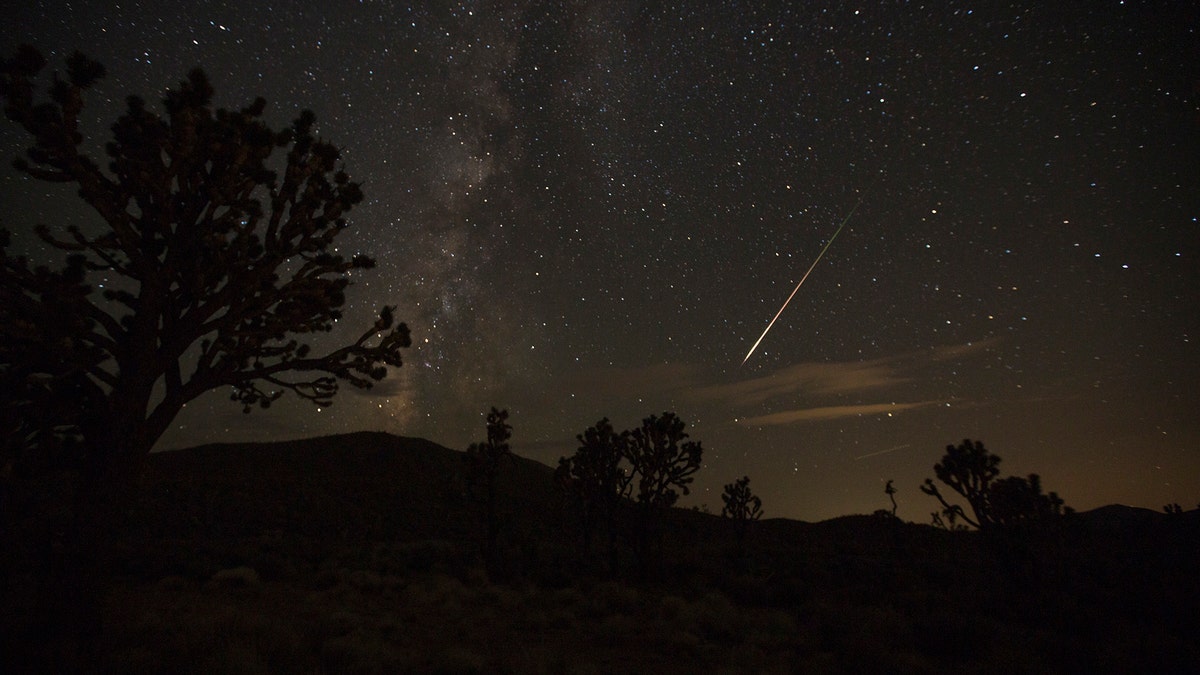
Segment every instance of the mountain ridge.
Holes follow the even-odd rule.
[[[432,472],[442,480],[461,481],[461,462],[466,453],[425,438],[404,436],[382,431],[356,431],[281,441],[221,442],[157,451],[149,455],[147,463],[148,474],[161,480],[179,472],[204,470],[208,472],[238,468],[240,477],[249,477],[271,469],[274,476],[289,475],[315,476],[313,469],[334,469],[344,477],[364,475],[380,479],[379,471],[402,468]],[[1077,520],[1104,527],[1126,527],[1161,522],[1171,515],[1153,509],[1122,504],[1109,504],[1073,514]],[[552,489],[554,468],[540,461],[513,453],[513,461],[523,480],[541,482],[543,490]],[[865,514],[845,514],[820,521],[783,517],[764,518],[762,522],[785,521],[801,524],[830,524],[857,521],[871,516]]]

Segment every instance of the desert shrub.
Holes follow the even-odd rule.
[[[635,613],[639,610],[642,600],[641,595],[637,589],[614,581],[606,581],[595,585],[585,593],[586,603],[583,609],[583,615],[597,617],[613,614],[630,614]]]
[[[300,634],[291,622],[279,620],[265,611],[222,603],[194,602],[210,596],[189,594],[191,601],[186,608],[176,607],[169,612],[145,612],[123,633],[110,635],[109,639],[115,648],[112,653],[112,671],[139,672],[134,663],[155,662],[157,672],[198,673],[261,673],[286,672],[309,669],[309,655]],[[148,655],[143,648],[128,649],[128,645],[150,646],[154,653]]]
[[[723,594],[712,592],[703,597],[684,606],[679,617],[680,624],[707,641],[736,642],[742,638],[743,623],[740,611],[732,605]]]
[[[923,658],[916,652],[912,623],[903,613],[891,607],[860,604],[844,601],[838,602],[822,601],[811,608],[813,613],[811,626],[821,650],[841,655],[846,672],[929,672],[917,666]]]
[[[920,653],[946,663],[960,664],[975,661],[986,661],[992,650],[992,642],[1000,632],[997,626],[976,614],[934,607],[925,612],[916,614],[913,618],[914,642]]]
[[[259,575],[255,569],[245,566],[219,570],[212,576],[210,584],[215,587],[232,588],[250,588],[257,587],[260,583]]]
[[[702,643],[702,639],[697,635],[686,628],[682,627],[676,627],[666,631],[666,643],[678,649],[687,652],[693,652],[697,650]]]
[[[797,621],[790,613],[781,610],[768,609],[762,610],[761,615],[749,633],[748,639],[761,645],[791,646],[796,642],[799,636],[799,627]]]
[[[560,605],[569,608],[576,608],[582,606],[585,601],[585,597],[581,591],[575,587],[564,587],[553,591],[553,600]]]
[[[688,603],[685,599],[672,595],[664,595],[659,601],[657,616],[668,622],[677,620],[687,609]]]
[[[403,654],[393,647],[391,643],[380,636],[364,630],[355,630],[344,635],[328,639],[323,642],[320,649],[320,664],[322,669],[327,672],[369,675],[377,675],[399,672],[404,664]]]
[[[343,609],[335,609],[335,610],[320,614],[317,618],[315,632],[324,638],[340,637],[350,634],[357,627],[363,624],[364,618],[361,614]]]
[[[471,597],[471,592],[463,582],[455,578],[442,575],[435,575],[411,581],[401,592],[402,604],[418,608],[436,607],[441,613],[453,613],[460,610],[465,601]]]
[[[352,570],[345,575],[344,580],[351,587],[365,593],[377,593],[381,591],[384,585],[382,576],[371,570]]]
[[[596,628],[598,637],[607,642],[617,644],[626,643],[644,633],[645,629],[643,622],[636,617],[624,614],[610,614],[601,618]]]
[[[439,675],[466,675],[489,672],[487,658],[464,646],[451,646],[434,654],[428,661],[420,664],[419,671]]]

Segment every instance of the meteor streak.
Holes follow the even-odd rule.
[[[912,444],[902,444],[885,449],[858,456],[854,458],[856,461],[862,459],[890,453],[902,449],[910,447]]]
[[[841,223],[833,235],[820,252],[776,314],[750,349],[740,365],[745,364],[787,306],[813,270],[830,246],[861,204],[864,198],[860,198]]]

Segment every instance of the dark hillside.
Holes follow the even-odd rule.
[[[163,528],[200,528],[210,526],[225,535],[248,535],[277,530],[296,535],[350,539],[400,539],[456,537],[469,534],[470,522],[462,473],[462,453],[423,439],[397,437],[384,433],[362,432],[351,434],[279,443],[219,444],[150,455],[143,482],[144,498],[152,502],[151,521]],[[522,515],[549,510],[557,496],[553,492],[550,467],[518,457],[503,478],[514,509]]]
[[[735,672],[1198,672],[1196,605],[1200,607],[1200,523],[1195,512],[1174,515],[1116,506],[1070,516],[1046,528],[999,533],[950,532],[879,516],[852,515],[815,524],[774,518],[751,523],[744,558],[735,551],[731,522],[710,514],[674,508],[663,522],[653,575],[640,577],[626,541],[620,541],[620,573],[609,579],[596,544],[585,559],[548,466],[517,458],[502,474],[503,557],[509,566],[493,577],[481,570],[478,524],[463,485],[463,454],[424,440],[360,433],[291,442],[213,445],[152,455],[112,556],[119,580],[113,591],[113,663],[137,670],[148,644],[169,640],[153,657],[169,669],[211,652],[217,669],[240,668],[247,652],[269,669],[374,672],[572,671],[575,664],[591,664],[592,671]],[[221,628],[226,616],[242,616],[238,629]]]
[[[278,558],[305,557],[313,563],[335,550],[371,543],[434,541],[454,544],[457,550],[469,551],[479,526],[467,500],[462,470],[463,454],[426,440],[372,432],[272,443],[216,444],[149,455],[134,505],[123,528],[127,566],[152,575],[189,569],[198,572],[253,561],[272,569],[279,566]],[[560,510],[549,467],[521,457],[503,470],[501,486],[510,541],[524,541],[543,536]],[[276,553],[263,562],[263,545]],[[163,545],[146,549],[142,545],[157,541]]]

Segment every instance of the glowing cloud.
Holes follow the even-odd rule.
[[[940,404],[943,401],[927,401],[904,403],[886,403],[819,407],[793,410],[740,419],[736,422],[743,426],[776,426],[804,422],[832,420],[842,418],[889,414]]]

